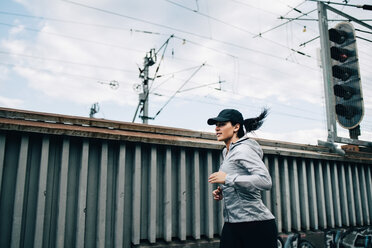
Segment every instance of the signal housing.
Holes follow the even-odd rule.
[[[330,58],[332,69],[333,89],[335,102],[334,107],[337,121],[342,127],[350,130],[350,134],[356,138],[360,133],[359,126],[364,114],[364,107],[360,76],[358,56],[356,44],[356,40],[354,28],[350,23],[346,22],[339,23],[333,28],[329,30],[330,54],[331,58]]]

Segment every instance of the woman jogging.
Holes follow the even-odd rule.
[[[247,137],[246,134],[256,130],[261,127],[267,114],[266,108],[258,117],[244,120],[242,114],[238,111],[234,109],[223,109],[217,117],[208,119],[207,123],[210,125],[216,125],[215,130],[218,141],[223,141],[226,146],[223,150],[223,161],[218,172],[216,172],[210,175],[208,181],[214,184],[222,184],[212,193],[215,200],[220,200],[224,199],[224,224],[221,236],[220,248],[237,248],[242,247],[246,248],[250,247],[255,248],[270,248],[277,247],[277,229],[274,216],[262,202],[260,191],[271,189],[272,184],[270,175],[265,165],[262,160],[263,156],[263,152],[259,144],[255,141]]]

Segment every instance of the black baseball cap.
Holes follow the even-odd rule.
[[[218,122],[225,122],[229,121],[242,124],[244,121],[242,114],[238,111],[234,109],[224,109],[219,113],[217,117],[208,119],[207,123],[210,125],[213,125],[217,123]]]

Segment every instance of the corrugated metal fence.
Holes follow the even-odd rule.
[[[220,154],[221,144],[215,141],[212,134],[169,128],[45,114],[5,109],[0,110],[0,247],[129,247],[145,242],[156,243],[159,239],[164,241],[210,238],[218,236],[223,224],[221,204],[212,200],[212,186],[207,181],[208,175],[218,169],[221,159]],[[273,180],[273,189],[263,193],[263,200],[276,216],[279,232],[322,229],[346,226],[370,226],[372,219],[372,191],[371,157],[367,154],[350,154],[344,157],[329,153],[325,147],[299,145],[262,140],[258,140],[265,152],[264,161],[268,167]]]

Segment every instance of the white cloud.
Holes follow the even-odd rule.
[[[27,44],[25,41],[21,40],[12,39],[10,40],[2,40],[1,43],[2,48],[9,51],[11,53],[16,54],[23,53]]]
[[[19,25],[17,26],[12,28],[9,33],[11,35],[15,35],[20,33],[24,31],[24,27],[23,25]]]
[[[298,143],[305,144],[317,145],[319,139],[320,140],[326,141],[327,139],[327,134],[326,130],[322,129],[305,129],[303,130],[298,130],[291,132],[285,132],[275,133],[263,131],[258,130],[256,133],[257,137],[272,140],[278,140],[282,141]]]
[[[24,100],[18,99],[14,99],[1,96],[0,97],[0,105],[4,107],[11,108],[18,108],[22,107],[23,101]]]
[[[0,65],[0,78],[2,81],[6,81],[4,80],[8,77],[9,69],[7,67]]]

